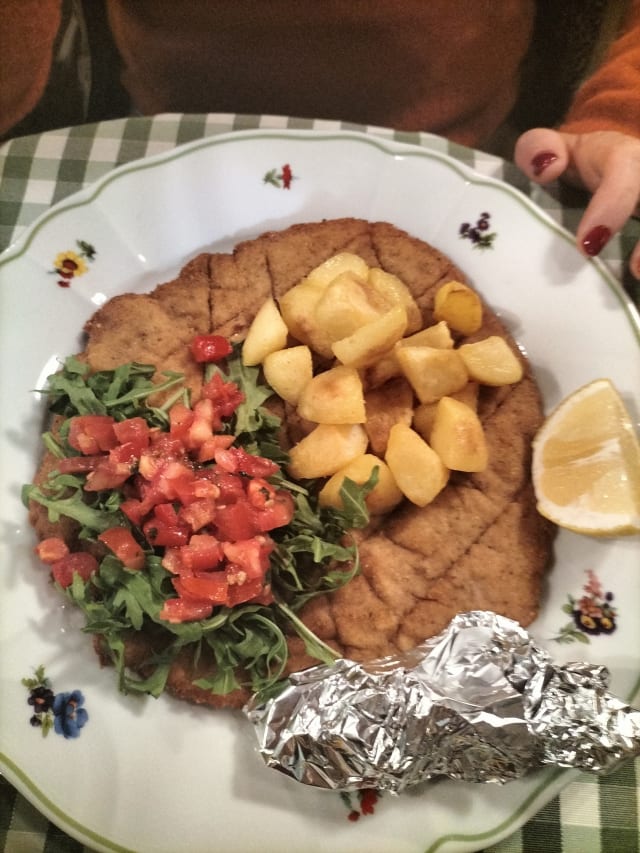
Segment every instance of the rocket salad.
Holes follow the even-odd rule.
[[[288,658],[287,634],[298,633],[312,657],[332,661],[333,651],[310,632],[295,613],[308,599],[346,584],[358,570],[357,552],[346,533],[369,522],[364,500],[376,477],[362,487],[345,479],[342,510],[318,506],[313,483],[293,483],[282,470],[288,459],[277,440],[281,422],[263,404],[274,392],[260,381],[259,369],[243,366],[238,349],[220,345],[221,341],[193,341],[193,357],[206,364],[200,398],[192,405],[181,375],[170,372],[154,383],[155,366],[132,363],[92,373],[87,364],[72,356],[48,381],[46,392],[58,425],[43,437],[46,449],[56,458],[46,482],[24,486],[23,501],[43,505],[53,524],[63,516],[75,521],[74,542],[56,536],[43,539],[35,549],[56,583],[86,615],[85,631],[98,636],[118,672],[122,691],[161,694],[176,656],[188,649],[196,663],[206,649],[214,661],[210,672],[193,683],[220,695],[242,686],[266,695],[282,680]],[[161,636],[160,650],[145,666],[145,678],[131,673],[125,665],[126,637],[137,630]]]

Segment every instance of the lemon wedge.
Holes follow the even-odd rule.
[[[640,445],[629,414],[618,392],[608,379],[597,379],[577,390],[563,400],[544,422],[533,442],[532,476],[539,512],[558,525],[580,533],[596,536],[622,535],[640,532]]]

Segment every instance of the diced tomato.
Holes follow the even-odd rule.
[[[51,565],[51,571],[54,578],[63,588],[68,587],[73,581],[74,574],[78,574],[85,582],[98,570],[98,563],[95,557],[91,554],[87,552],[71,552]]]
[[[130,477],[132,472],[130,464],[123,462],[116,462],[106,458],[101,462],[88,474],[84,487],[86,491],[99,491],[118,488]]]
[[[225,541],[249,540],[259,531],[252,509],[245,496],[233,503],[225,505],[219,505],[216,510],[215,521],[218,538]]]
[[[261,598],[265,590],[262,579],[258,578],[248,579],[243,584],[229,584],[226,602],[227,607],[233,607],[241,603]],[[258,603],[269,604],[274,600],[269,588],[269,600],[259,601]]]
[[[123,564],[127,568],[133,570],[140,570],[144,567],[145,559],[144,551],[134,537],[129,529],[122,527],[114,527],[106,530],[98,535],[98,539],[104,543],[115,555]]]
[[[232,352],[232,347],[227,339],[219,335],[208,334],[210,335],[198,335],[193,338],[191,345],[191,352],[196,362],[203,363],[207,363],[220,361]]]
[[[173,586],[181,597],[206,601],[215,604],[223,604],[227,601],[228,582],[225,574],[222,570],[191,577],[177,577],[172,580]]]
[[[160,618],[172,623],[179,623],[189,621],[197,621],[206,618],[211,615],[213,604],[207,601],[201,600],[181,598],[166,599],[160,614]]]
[[[212,481],[219,489],[221,503],[231,503],[237,500],[245,498],[245,489],[242,479],[237,475],[226,472],[217,467],[203,471],[201,475]]]
[[[183,568],[180,552],[180,547],[167,547],[161,562],[163,567],[168,571],[174,574],[180,574]]]
[[[153,486],[164,496],[165,500],[173,501],[179,498],[179,490],[187,483],[193,480],[195,475],[192,468],[180,461],[174,460],[169,460],[157,471],[153,478]]]
[[[231,447],[225,450],[221,450],[215,454],[215,462],[224,470],[230,473],[242,473],[251,476],[265,478],[278,472],[279,466],[271,460],[258,456],[249,454],[242,447]]]
[[[81,415],[71,418],[68,439],[70,445],[75,449],[86,455],[91,455],[110,450],[119,443],[114,430],[115,419],[106,415]]]
[[[203,472],[199,472],[199,476],[193,476],[188,479],[174,481],[174,488],[181,504],[186,507],[195,501],[206,499],[213,501],[217,500],[221,493],[219,487],[210,479],[204,476]]]
[[[96,469],[103,461],[108,459],[107,454],[98,454],[100,455],[66,457],[56,460],[55,467],[61,474],[86,473]]]
[[[139,458],[143,451],[148,448],[150,441],[150,428],[146,421],[141,417],[133,417],[120,422],[115,422],[113,428],[118,441],[122,445],[131,445],[136,457]]]
[[[290,493],[284,490],[277,490],[273,498],[266,503],[262,509],[258,510],[254,510],[254,517],[256,525],[261,532],[266,532],[284,526],[290,522],[294,515],[295,507],[293,499]]]
[[[148,541],[152,546],[173,547],[185,545],[189,542],[191,532],[188,526],[184,524],[169,524],[163,521],[154,513],[142,526],[144,534]]]
[[[133,525],[140,526],[148,511],[144,506],[142,501],[134,498],[129,498],[122,502],[119,508]]]
[[[213,523],[216,518],[217,508],[215,501],[210,499],[193,500],[188,506],[183,507],[180,511],[180,518],[195,532],[200,530],[204,527]]]
[[[189,544],[180,549],[180,557],[185,568],[195,573],[210,571],[216,568],[224,557],[223,544],[214,536],[207,534],[196,534],[190,537]]]
[[[208,382],[203,385],[202,392],[202,398],[212,400],[216,410],[221,417],[230,417],[235,411],[238,406],[245,400],[245,396],[235,383],[226,381],[216,372]]]
[[[236,437],[229,435],[215,434],[205,440],[200,446],[198,450],[198,462],[203,463],[213,460],[217,451],[221,449],[226,449],[232,445]]]
[[[50,565],[64,558],[69,552],[69,548],[62,538],[58,537],[49,537],[40,541],[38,545],[33,549],[43,563]]]
[[[112,449],[109,453],[109,458],[112,462],[121,463],[125,463],[132,467],[137,463],[140,456],[140,453],[136,444],[129,442]]]
[[[244,571],[248,578],[263,577],[269,567],[269,556],[275,546],[273,541],[267,536],[256,536],[249,540],[223,543],[224,554],[230,563]]]

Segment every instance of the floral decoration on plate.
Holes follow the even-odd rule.
[[[81,276],[88,272],[88,267],[86,261],[93,262],[97,253],[94,246],[82,240],[76,240],[78,251],[72,250],[63,251],[57,254],[53,262],[53,268],[52,272],[59,277],[57,283],[60,287],[68,288],[73,278]]]
[[[22,683],[29,691],[28,704],[34,709],[30,721],[32,727],[41,728],[42,736],[46,737],[52,728],[66,739],[71,739],[79,737],[80,731],[88,720],[88,714],[84,707],[84,697],[81,691],[76,689],[69,692],[54,693],[50,681],[46,675],[43,665],[34,670],[34,677],[22,679]]]
[[[464,222],[460,225],[459,234],[461,238],[470,240],[474,248],[484,249],[493,248],[494,241],[498,234],[489,230],[491,226],[490,221],[491,216],[489,212],[481,212],[475,224]]]
[[[583,588],[583,593],[578,599],[569,594],[567,598],[567,603],[561,609],[572,617],[572,621],[563,626],[554,640],[561,643],[577,642],[590,643],[589,635],[610,634],[614,632],[616,628],[617,609],[612,603],[614,597],[611,591],[604,592],[600,581],[592,570],[587,570],[588,579]]]
[[[363,789],[354,794],[347,792],[341,792],[340,796],[348,811],[348,819],[353,822],[357,821],[361,816],[374,815],[375,807],[380,798],[379,792],[374,789]]]
[[[267,171],[263,178],[263,183],[272,185],[278,188],[290,190],[292,181],[295,179],[291,167],[288,163],[284,164],[279,170],[277,167]]]

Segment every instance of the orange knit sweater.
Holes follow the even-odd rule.
[[[446,0],[382,0],[374,5],[366,0],[188,0],[107,0],[110,26],[123,63],[123,80],[135,107],[146,114],[164,111],[262,113],[331,118],[435,132],[462,143],[480,147],[507,118],[517,95],[520,66],[532,35],[535,0],[467,0],[462,18],[459,5]],[[59,25],[61,0],[0,0],[0,136],[32,111],[45,90],[52,59],[52,49]],[[633,0],[623,34],[616,40],[598,71],[579,89],[562,126],[574,132],[610,128],[640,136],[640,0]],[[56,127],[56,115],[51,115],[51,127]]]

